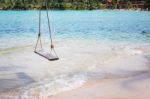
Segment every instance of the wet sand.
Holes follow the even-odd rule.
[[[150,51],[148,46],[147,48],[143,49],[142,49],[146,56],[147,60],[147,64],[148,68],[144,70],[130,71],[126,71],[126,72],[124,75],[123,72],[119,75],[119,74],[112,75],[108,75],[103,79],[89,81],[85,84],[79,88],[75,89],[70,91],[62,92],[53,96],[50,96],[47,98],[44,99],[150,99]],[[138,65],[138,60],[134,62],[129,62],[129,60],[133,60],[128,57],[128,59],[119,60],[116,60],[120,62],[111,62],[107,65],[109,66],[116,67],[117,65],[119,66],[123,66],[126,68],[130,68],[131,64],[136,65]],[[128,60],[129,63],[124,64],[121,62],[126,62],[124,61]],[[142,67],[142,64],[141,65]]]
[[[149,99],[150,97],[150,71],[148,71],[144,73],[136,76],[127,78],[113,79],[106,79],[95,81],[89,82],[87,83],[83,86],[77,89],[71,91],[63,92],[54,96],[52,96],[46,99]]]

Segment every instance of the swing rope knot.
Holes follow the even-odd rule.
[[[54,45],[52,43],[51,45],[51,49],[54,49]]]
[[[41,33],[39,33],[38,36],[39,38],[41,35]]]

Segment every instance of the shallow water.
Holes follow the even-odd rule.
[[[53,95],[62,91],[69,90],[79,87],[89,80],[102,79],[107,78],[112,79],[116,79],[127,77],[131,77],[137,75],[143,74],[149,70],[149,59],[147,58],[150,54],[150,28],[149,30],[150,22],[150,12],[123,11],[107,11],[101,10],[103,11],[50,11],[51,23],[52,30],[55,44],[56,44],[56,50],[61,60],[53,62],[50,62],[43,58],[33,53],[33,47],[35,43],[37,35],[38,29],[38,11],[0,11],[0,69],[0,98],[6,98],[31,99],[38,98],[42,99],[48,96]],[[43,11],[43,26],[42,30],[45,34],[43,33],[44,45],[47,49],[48,36],[46,24],[45,11]]]
[[[54,37],[55,36],[56,40],[73,39],[85,39],[106,40],[115,41],[136,42],[142,42],[149,43],[150,41],[149,36],[150,38],[150,12],[142,11],[144,12],[130,11],[111,11],[97,10],[95,11],[50,11],[51,26]],[[38,30],[38,11],[0,11],[0,49],[11,48],[11,47],[22,46],[28,45],[35,44],[36,39]],[[45,39],[49,40],[48,36],[48,32],[46,15],[45,11],[43,11],[42,18],[42,34],[45,38]]]

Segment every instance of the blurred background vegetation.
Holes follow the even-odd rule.
[[[144,6],[143,10],[144,9],[150,10],[150,0],[53,0],[48,0],[48,8],[50,9],[69,10],[85,10],[102,9],[116,9],[120,8],[118,6],[118,2],[120,2],[120,1],[124,3],[125,3],[125,7],[122,8],[131,9],[133,8],[132,3],[134,1],[134,2],[139,1],[144,1]],[[27,10],[36,9],[34,10],[39,9],[45,9],[45,8],[44,4],[41,3],[45,0],[0,0],[0,9],[3,10]]]

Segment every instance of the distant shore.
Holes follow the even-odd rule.
[[[43,1],[39,0],[18,0],[4,0],[0,1],[0,10],[32,10],[45,9],[47,4],[47,8],[53,10],[91,10],[108,9],[135,9],[150,10],[150,4],[149,0],[136,0],[138,1],[130,0],[123,0],[119,1],[115,0],[85,0],[81,1],[67,0],[48,0],[48,2]]]
[[[142,9],[138,8],[140,9],[100,9],[88,10],[87,8],[87,11],[101,10],[108,10],[121,11],[150,11],[147,9]],[[0,9],[0,11],[28,11],[33,10],[34,11],[38,11],[40,9],[32,9],[28,10],[16,9],[6,9],[8,10],[4,9]],[[58,11],[66,11],[68,10],[56,9],[48,9],[54,11],[60,10]],[[74,11],[86,11],[86,10],[80,9],[82,10],[71,10]],[[44,10],[43,8],[42,10]]]

